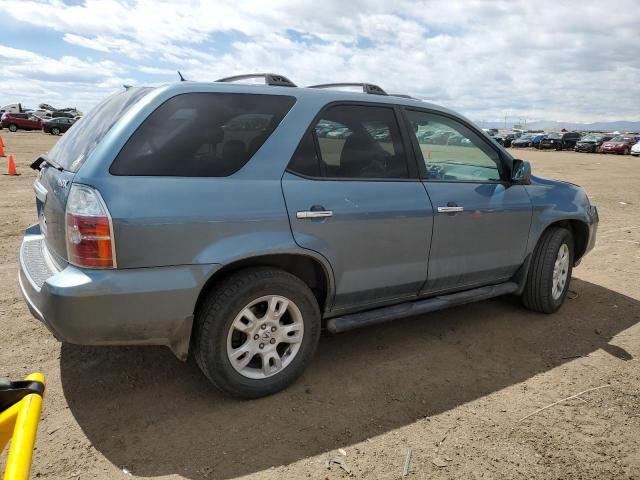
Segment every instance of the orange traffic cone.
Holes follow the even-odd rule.
[[[4,148],[4,145],[2,137],[0,135],[0,146],[3,146]]]
[[[9,157],[7,173],[5,175],[13,176],[17,176],[19,175],[17,172],[13,155],[10,155]]]
[[[0,144],[0,157],[5,157],[4,148],[3,144],[1,142]]]

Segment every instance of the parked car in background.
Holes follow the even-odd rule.
[[[548,148],[557,150],[574,149],[577,142],[580,140],[581,136],[579,132],[553,132],[546,135],[540,142],[540,149],[546,149]]]
[[[437,131],[430,135],[422,137],[422,143],[428,144],[432,144],[445,145],[448,143],[449,137],[455,135],[455,132],[445,131]]]
[[[265,85],[217,83],[180,82],[156,88],[131,87],[107,98],[31,165],[39,171],[33,187],[39,223],[27,228],[20,252],[19,286],[31,312],[62,341],[88,345],[167,345],[182,361],[191,356],[207,378],[229,395],[254,398],[280,391],[297,379],[312,360],[323,329],[337,333],[506,294],[520,295],[527,309],[550,314],[560,309],[570,288],[572,270],[594,246],[599,213],[579,186],[532,175],[529,162],[514,158],[469,121],[447,109],[426,102],[385,95],[381,88],[364,83],[365,93]],[[472,142],[467,148],[435,147],[418,140],[414,125],[449,132]],[[269,115],[268,129],[231,131],[222,127],[247,114]],[[324,119],[340,125],[348,133],[339,138],[318,138],[316,128]],[[413,327],[420,328],[420,319],[402,323],[395,334],[411,341]],[[388,131],[390,140],[376,140],[369,126]],[[265,76],[282,86],[284,76]]]
[[[511,142],[511,147],[516,148],[522,148],[531,147],[532,145],[533,134],[523,134],[520,138],[516,139]]]
[[[522,133],[518,132],[513,132],[515,133],[510,133],[505,136],[504,139],[504,146],[506,147],[510,147],[513,141],[521,137]]]
[[[40,109],[38,110],[28,112],[30,113],[30,114],[43,120],[47,120],[53,118],[52,113],[49,111]]]
[[[75,118],[76,114],[70,112],[58,111],[53,111],[51,114],[53,119],[54,118]]]
[[[546,134],[534,134],[531,140],[531,146],[535,148],[540,149],[542,140],[546,138]]]
[[[631,147],[631,155],[636,156],[640,156],[640,139],[638,142]]]
[[[594,153],[598,151],[600,147],[603,143],[612,139],[615,136],[611,134],[587,134],[579,140],[576,144],[574,148],[576,152],[585,152]]]
[[[346,128],[336,128],[326,133],[326,138],[341,139],[343,139],[347,137],[350,133],[348,129]]]
[[[490,137],[499,144],[503,146],[505,145],[505,141],[503,137],[500,135],[499,135],[495,134],[497,135],[493,135]]]
[[[67,131],[76,121],[76,120],[72,118],[62,117],[44,121],[42,124],[42,129],[45,133],[49,133],[53,135],[58,135]]]
[[[26,113],[4,113],[0,121],[0,125],[5,128],[12,132],[15,132],[20,129],[25,130],[38,130],[42,128],[42,120]]]
[[[629,135],[625,134],[623,135],[618,135],[614,137],[610,140],[605,142],[601,145],[599,149],[599,153],[610,153],[621,154],[625,155],[630,154],[632,146],[640,140],[639,136],[635,135]]]
[[[74,107],[69,107],[58,109],[49,104],[41,103],[39,106],[40,109],[46,110],[52,112],[53,116],[56,117],[67,116],[62,113],[70,114],[71,117],[80,116],[84,115]]]
[[[465,137],[459,134],[455,134],[448,137],[447,140],[446,144],[449,145],[462,145],[465,139]]]
[[[499,130],[495,128],[485,128],[482,130],[490,136],[494,136],[498,134],[499,132]]]

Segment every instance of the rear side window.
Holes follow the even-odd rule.
[[[320,165],[314,138],[315,135],[313,131],[309,131],[305,136],[296,151],[289,165],[289,170],[300,175],[311,177],[320,177],[321,175]]]
[[[76,172],[102,139],[119,119],[136,103],[153,88],[146,87],[132,87],[112,95],[103,101],[75,124],[56,144],[47,156],[66,170]]]
[[[291,96],[220,93],[190,93],[176,96],[167,101],[159,107],[145,120],[128,141],[111,166],[110,171],[113,175],[150,176],[219,177],[231,175],[245,165],[269,137],[296,101]]]
[[[291,172],[306,176],[333,178],[364,179],[404,179],[409,178],[408,164],[398,124],[393,108],[389,107],[350,105],[337,105],[327,109],[300,144],[288,167]]]

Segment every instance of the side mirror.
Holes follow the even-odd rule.
[[[529,162],[525,160],[515,159],[513,160],[511,180],[515,183],[524,184],[529,184],[531,177],[531,166]]]

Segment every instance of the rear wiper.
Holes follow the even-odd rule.
[[[43,164],[46,164],[60,171],[64,171],[63,167],[58,164],[54,161],[46,158],[43,156],[39,156],[29,167],[35,170],[41,170]]]

